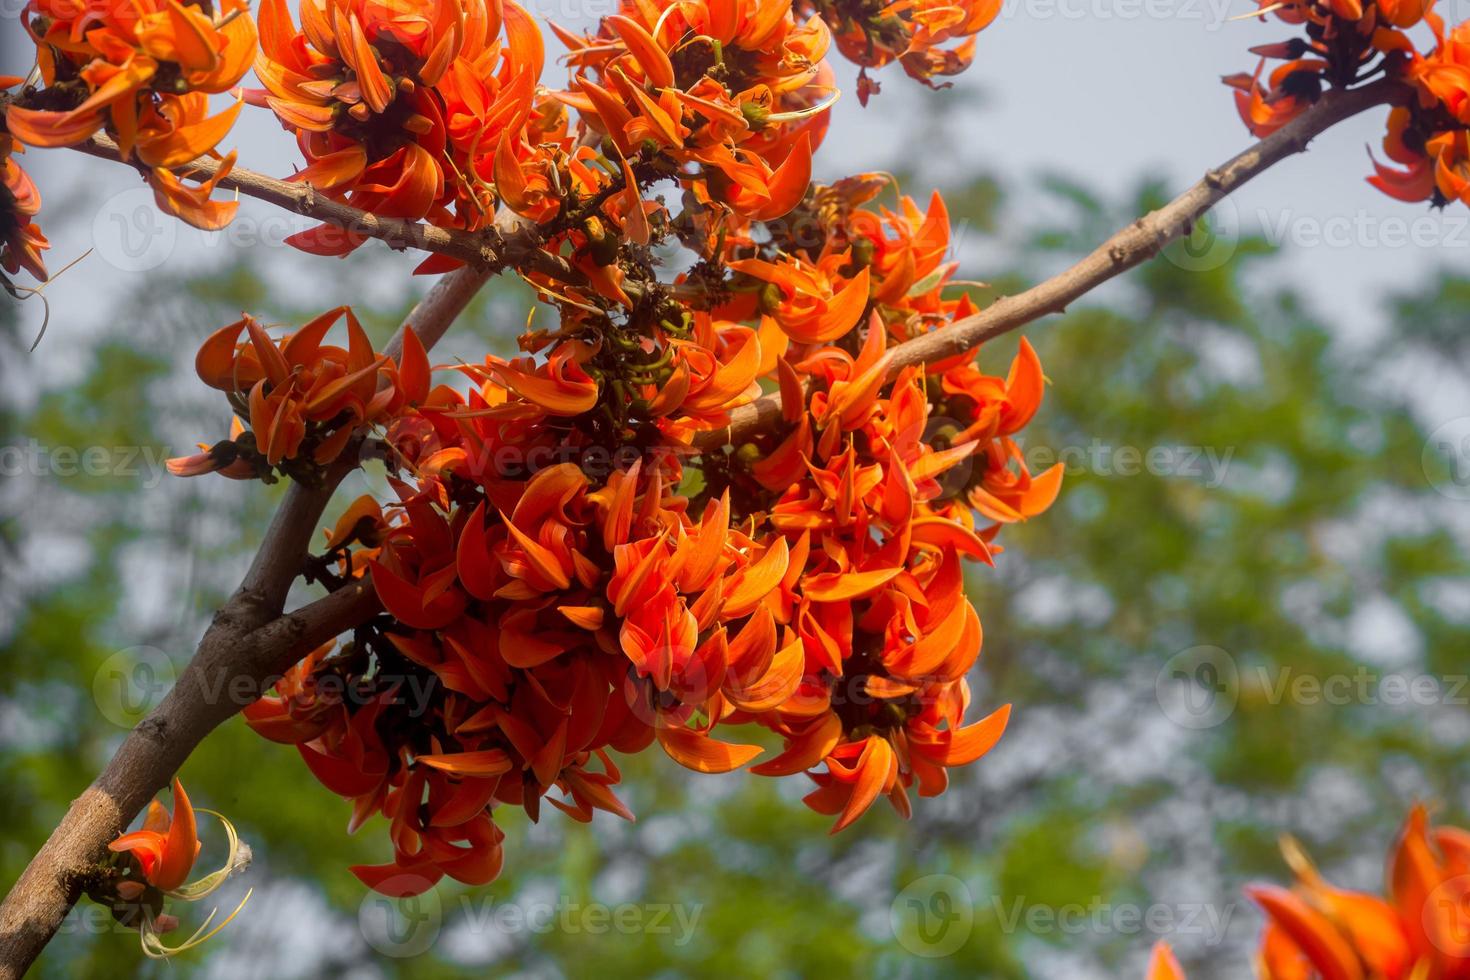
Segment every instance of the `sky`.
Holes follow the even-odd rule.
[[[959,182],[977,172],[999,177],[1009,193],[1007,215],[1040,205],[1033,189],[1041,175],[1061,174],[1118,199],[1146,175],[1160,176],[1176,192],[1251,143],[1219,76],[1255,67],[1247,48],[1289,36],[1286,25],[1229,18],[1255,8],[1246,0],[1005,0],[1000,17],[980,36],[974,63],[951,90],[929,92],[891,68],[877,75],[884,89],[866,109],[844,96],[817,165],[819,178],[902,166],[941,182]],[[1219,227],[1262,231],[1289,255],[1273,274],[1287,278],[1350,338],[1372,334],[1382,296],[1423,282],[1440,265],[1464,269],[1470,250],[1470,208],[1432,209],[1393,201],[1367,185],[1368,146],[1380,140],[1385,110],[1376,110],[1327,132],[1306,154],[1278,165],[1223,203]],[[279,245],[282,238],[306,223],[260,202],[245,201],[232,228],[210,236],[158,214],[140,178],[126,167],[63,150],[31,150],[23,161],[44,196],[41,225],[54,244],[47,261],[53,273],[91,248],[93,252],[51,289],[51,330],[60,335],[96,326],[99,311],[166,263],[179,270],[223,263],[243,249],[267,248],[284,288],[312,289],[331,274],[333,260],[305,257]],[[266,111],[247,107],[231,137],[242,167],[285,177],[299,159],[293,142]],[[571,26],[585,25],[611,8],[612,0],[534,0],[531,13]],[[0,70],[23,74],[29,57],[10,30]],[[42,358],[36,379],[59,384],[73,368],[62,358]],[[416,259],[403,255],[404,281],[384,282],[384,296],[429,285],[406,276]],[[942,133],[922,124],[924,99],[948,119]],[[1470,0],[1440,6],[1450,16],[1470,17]],[[840,83],[851,89],[854,70],[835,58]],[[565,69],[552,62],[543,81],[559,85]],[[961,278],[985,279],[986,268],[961,268]],[[13,17],[19,1],[0,2],[0,16]],[[40,305],[32,303],[26,314],[39,327]],[[1006,224],[990,247],[1005,247]],[[910,186],[904,190],[923,198],[928,189]]]

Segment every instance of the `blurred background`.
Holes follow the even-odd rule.
[[[837,839],[800,803],[801,781],[688,774],[655,751],[626,761],[623,795],[639,821],[508,818],[507,872],[483,890],[448,886],[404,904],[366,894],[346,866],[389,857],[380,823],[347,837],[347,806],[311,779],[294,750],[258,739],[237,718],[210,737],[181,772],[196,804],[226,812],[255,852],[252,868],[217,896],[225,912],[252,886],[250,905],[218,938],[168,965],[142,960],[135,936],[80,906],[38,965],[37,976],[404,977],[473,975],[1138,977],[1155,938],[1174,943],[1194,979],[1245,976],[1262,917],[1240,895],[1243,881],[1287,878],[1275,839],[1294,832],[1337,884],[1377,891],[1393,833],[1413,800],[1431,801],[1439,819],[1464,824],[1470,804],[1467,547],[1470,543],[1470,213],[1398,205],[1362,182],[1383,121],[1377,112],[1340,127],[1235,196],[1189,241],[1028,333],[1052,383],[1023,448],[1033,465],[1068,464],[1062,499],[1045,517],[1004,533],[1005,553],[969,583],[985,628],[984,654],[972,677],[977,715],[1011,701],[1014,721],[1002,744],[904,822],[880,806]],[[23,161],[42,191],[51,270],[93,250],[50,289],[50,329],[33,354],[41,303],[0,304],[0,885],[9,885],[127,731],[163,693],[252,554],[281,488],[167,477],[162,461],[227,434],[227,409],[191,373],[197,343],[243,310],[285,324],[350,301],[381,342],[428,285],[407,276],[417,258],[369,245],[344,262],[300,256],[279,243],[302,224],[248,200],[232,228],[210,237],[161,217],[130,170],[64,151],[33,151]],[[890,70],[867,110],[845,98],[819,161],[823,177],[883,168],[922,202],[936,185],[948,198],[963,278],[985,281],[982,299],[1018,290],[1059,268],[1249,143],[1218,75],[1255,68],[1247,47],[1287,36],[1282,26],[1228,20],[1253,8],[1243,0],[1009,0],[955,88],[931,94]],[[436,361],[511,351],[532,299],[513,283],[495,282],[436,351]],[[285,176],[295,150],[267,113],[246,112],[234,136],[245,167]],[[611,0],[546,0],[531,12],[578,28],[611,11]],[[23,74],[31,57],[7,22],[2,73]],[[1007,336],[982,354],[982,366],[1003,374],[1018,341]],[[358,473],[341,498],[381,487],[381,472]],[[205,864],[223,853],[222,836],[205,817]]]

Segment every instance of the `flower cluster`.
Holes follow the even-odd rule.
[[[1416,99],[1392,111],[1383,150],[1399,169],[1375,163],[1376,174],[1369,181],[1390,195],[1408,201],[1430,200],[1439,205],[1457,200],[1470,205],[1470,22],[1461,24],[1448,34],[1436,18],[1430,20],[1437,41],[1435,48],[1426,56],[1413,55],[1404,76],[1414,84]]]
[[[184,183],[177,171],[205,154],[218,156],[215,147],[226,136],[240,110],[239,103],[210,116],[209,95],[226,92],[241,80],[255,54],[257,35],[245,0],[223,0],[217,14],[211,3],[182,3],[177,0],[141,0],[131,3],[89,3],[70,0],[29,0],[24,11],[25,25],[36,45],[41,87],[26,86],[5,108],[5,127],[13,139],[35,147],[75,146],[103,128],[114,137],[124,158],[135,158],[145,168],[159,208],[205,230],[217,230],[232,220],[237,204],[211,200],[211,193],[233,164],[231,153],[212,177],[197,186]]]
[[[295,29],[285,0],[266,0],[260,14],[262,44],[255,71],[264,88],[247,92],[248,102],[269,107],[296,137],[309,166],[292,176],[333,197],[375,214],[431,222],[442,227],[479,228],[494,214],[493,159],[503,139],[516,143],[552,122],[536,104],[536,87],[544,56],[540,32],[527,13],[512,0],[487,4],[480,0],[431,0],[394,4],[365,0],[307,0],[300,5],[301,28]],[[316,254],[343,255],[365,240],[350,231],[324,226],[292,236],[291,244]]]
[[[969,299],[946,299],[948,222],[938,197],[923,212],[905,198],[894,211],[864,211],[872,180],[811,192],[802,211],[822,231],[820,247],[743,246],[750,258],[731,261],[723,305],[640,330],[635,321],[565,317],[558,333],[527,332],[522,346],[545,354],[455,367],[472,387],[431,386],[420,349],[399,368],[347,352],[314,355],[331,314],[274,344],[250,321],[251,342],[237,346],[240,324],[214,335],[199,356],[202,377],[254,404],[282,396],[300,418],[331,418],[334,429],[316,445],[263,410],[231,444],[253,443],[287,473],[356,424],[376,422],[397,499],[356,501],[331,530],[314,574],[330,584],[368,575],[385,612],[340,647],[316,650],[246,715],[267,738],[295,745],[322,783],[353,802],[353,827],[380,813],[392,822],[393,860],[355,870],[368,885],[397,895],[425,889],[445,875],[476,885],[493,879],[504,860],[494,810],[503,803],[539,817],[543,798],[581,821],[599,809],[631,817],[612,789],[621,778],[611,753],[634,753],[656,742],[675,761],[700,772],[725,772],[755,760],[762,747],[717,737],[720,726],[760,726],[780,745],[755,774],[811,776],[808,805],[846,827],[883,795],[906,816],[911,796],[942,793],[950,770],[985,755],[1006,728],[1008,705],[968,725],[968,673],[981,651],[981,625],[964,592],[964,561],[992,562],[998,528],[1044,511],[1059,490],[1060,468],[1032,478],[1011,439],[1034,416],[1045,386],[1037,357],[1024,341],[1007,378],[983,374],[972,351],[930,368],[894,369],[894,344],[973,311]],[[781,424],[728,452],[698,452],[694,441],[760,394],[762,381],[780,390]],[[804,292],[806,278],[823,280],[829,299]],[[362,385],[350,407],[311,392],[341,395]],[[302,372],[323,361],[333,380]]]
[[[276,469],[303,482],[313,483],[321,468],[337,461],[358,427],[385,419],[427,398],[430,375],[426,352],[411,329],[405,332],[403,355],[399,359],[377,354],[351,309],[341,307],[328,311],[279,341],[272,340],[262,325],[249,315],[209,336],[196,357],[196,372],[207,385],[226,393],[236,411],[230,438],[212,446],[200,445],[201,453],[167,462],[175,475],[192,476],[213,472],[237,479],[270,478]],[[327,332],[345,316],[349,341],[347,348],[322,344]]]
[[[1386,897],[1334,887],[1322,877],[1299,844],[1290,837],[1282,839],[1282,853],[1297,879],[1290,889],[1266,884],[1247,886],[1246,891],[1268,917],[1257,956],[1257,973],[1265,980],[1312,980],[1317,977],[1350,980],[1420,980],[1425,977],[1452,980],[1470,975],[1470,832],[1456,827],[1431,827],[1425,807],[1414,806],[1388,859]],[[1169,949],[1160,943],[1150,964],[1149,980],[1183,980],[1183,974]]]
[[[248,891],[234,912],[209,930],[212,915],[189,939],[176,946],[166,946],[160,937],[178,928],[178,919],[163,910],[166,899],[195,902],[215,892],[229,877],[245,868],[250,860],[249,849],[241,845],[233,825],[220,814],[209,810],[200,810],[217,818],[226,832],[228,851],[223,867],[196,880],[188,881],[201,848],[197,832],[196,812],[177,777],[171,782],[174,807],[171,816],[158,800],[151,801],[141,829],[125,833],[108,845],[114,856],[105,871],[86,883],[88,896],[109,908],[120,923],[139,932],[143,951],[151,958],[165,958],[202,944],[223,929],[251,896]]]
[[[811,155],[826,131],[828,107],[836,96],[829,67],[823,60],[831,39],[825,24],[817,17],[798,25],[787,3],[761,3],[754,0],[699,0],[691,3],[628,4],[625,13],[604,18],[598,34],[586,37],[567,36],[573,77],[569,90],[558,94],[610,145],[608,150],[625,161],[647,148],[659,157],[666,173],[679,179],[698,201],[722,205],[743,218],[759,220],[781,217],[799,202],[809,180]]]
[[[13,138],[0,134],[0,268],[10,275],[15,275],[23,268],[35,278],[43,282],[49,277],[40,253],[49,248],[49,243],[32,219],[39,213],[41,202],[40,195],[30,177],[19,165],[14,157],[25,148],[16,144]],[[17,81],[0,77],[0,86]],[[4,281],[9,289],[9,280],[0,275],[0,281]]]
[[[1401,81],[1412,93],[1406,104],[1392,108],[1382,145],[1389,164],[1374,161],[1369,183],[1392,197],[1409,202],[1432,201],[1437,207],[1456,200],[1470,203],[1470,22],[1448,31],[1432,0],[1294,0],[1285,3],[1261,0],[1263,15],[1270,11],[1287,23],[1303,27],[1307,36],[1253,49],[1262,59],[1255,73],[1230,76],[1224,80],[1233,87],[1240,115],[1255,136],[1267,136],[1306,110],[1330,86],[1346,88],[1380,75]],[[1423,23],[1436,43],[1425,55],[1406,31]],[[1271,59],[1282,61],[1263,79],[1265,64]]]
[[[540,87],[541,36],[514,2],[304,0],[297,31],[282,0],[261,11],[260,90],[248,94],[296,133],[308,165],[293,178],[363,210],[475,232],[504,208],[534,227],[520,271],[558,318],[521,334],[521,355],[435,369],[411,329],[397,355],[375,353],[352,311],[339,307],[280,337],[249,316],[209,336],[195,361],[200,378],[226,395],[236,415],[230,438],[170,464],[175,473],[320,483],[349,450],[383,457],[392,499],[360,498],[342,514],[304,574],[331,587],[369,580],[383,612],[299,662],[245,717],[264,737],[295,746],[321,783],[352,802],[353,828],[380,814],[391,823],[392,860],[355,871],[378,891],[410,895],[446,877],[477,885],[495,878],[503,861],[500,807],[520,807],[536,820],[544,799],[581,821],[601,809],[627,818],[614,757],[654,745],[697,772],[729,772],[773,748],[755,774],[810,776],[809,805],[843,829],[883,796],[903,815],[1002,737],[1009,705],[966,724],[982,626],[964,591],[965,562],[992,563],[1000,527],[1042,513],[1058,493],[1061,469],[1029,474],[1013,439],[1043,399],[1042,367],[1024,340],[1006,378],[983,373],[972,349],[927,367],[901,361],[898,345],[977,312],[954,275],[947,208],[937,195],[923,207],[874,174],[813,186],[810,169],[835,100],[826,12],[757,0],[627,3],[585,37],[563,32],[571,81],[558,92]],[[938,46],[974,34],[995,10],[919,3],[842,15],[846,49],[866,30],[883,42],[857,56],[868,67],[898,58],[917,78],[952,73],[968,59],[969,41],[944,54]],[[717,433],[765,393],[780,393],[771,425],[722,447]],[[306,251],[344,255],[361,242],[351,230],[314,229],[291,240]],[[694,255],[675,275],[660,274],[676,244]],[[764,731],[761,746],[724,737],[739,726]],[[681,192],[678,206],[653,191],[662,183]],[[434,383],[433,371],[452,371],[459,384]],[[345,321],[345,345],[326,340]],[[449,267],[438,255],[419,271]]]
[[[1271,14],[1283,22],[1303,29],[1305,35],[1251,49],[1262,58],[1254,74],[1227,76],[1226,83],[1236,89],[1236,100],[1242,119],[1256,136],[1265,136],[1289,122],[1319,98],[1327,86],[1347,87],[1379,73],[1402,74],[1415,47],[1403,32],[1425,20],[1438,21],[1431,12],[1434,0],[1258,0],[1262,17]],[[1282,61],[1262,84],[1262,76],[1267,60]]]
[[[897,61],[909,76],[932,88],[944,87],[950,83],[937,83],[934,79],[956,75],[966,69],[973,60],[977,34],[998,18],[1002,8],[1001,0],[903,0],[891,3],[871,0],[799,0],[798,8],[823,18],[832,28],[841,54],[860,66],[857,95],[864,105],[881,87],[867,72]]]

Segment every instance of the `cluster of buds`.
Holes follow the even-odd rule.
[[[212,192],[234,164],[231,153],[209,179],[198,185],[186,184],[177,171],[203,155],[219,156],[215,147],[226,137],[240,110],[239,102],[211,117],[208,96],[228,91],[242,79],[256,52],[257,35],[245,0],[224,0],[217,12],[210,2],[182,3],[177,0],[141,0],[131,3],[79,3],[72,0],[29,0],[24,11],[25,26],[36,45],[39,86],[26,84],[18,93],[5,97],[4,125],[10,137],[32,147],[76,146],[103,128],[116,140],[124,159],[134,159],[145,169],[159,208],[207,231],[225,227],[235,214],[237,203],[211,200]]]
[[[1345,980],[1457,980],[1470,975],[1470,831],[1449,826],[1431,827],[1425,807],[1414,806],[1388,859],[1386,897],[1335,887],[1323,878],[1299,843],[1291,837],[1282,838],[1282,852],[1296,879],[1290,888],[1264,884],[1247,886],[1246,893],[1267,916],[1256,959],[1257,974],[1264,980],[1313,980],[1318,977]],[[1147,980],[1184,980],[1184,974],[1169,948],[1162,943],[1155,947]]]
[[[234,911],[210,930],[213,913],[188,940],[168,947],[160,937],[178,928],[179,919],[163,910],[168,899],[189,902],[199,901],[216,891],[228,878],[244,869],[250,862],[250,850],[240,842],[232,823],[214,810],[198,810],[217,818],[225,832],[229,851],[221,868],[193,881],[189,880],[201,847],[197,832],[196,812],[177,777],[172,782],[173,814],[169,813],[158,800],[151,801],[141,829],[125,833],[108,845],[114,857],[87,882],[87,896],[109,908],[121,925],[138,930],[143,951],[151,958],[165,958],[202,944],[226,926],[250,898],[249,890]]]
[[[1470,203],[1470,22],[1449,30],[1434,9],[1435,0],[1260,0],[1262,11],[1305,30],[1305,36],[1253,49],[1262,59],[1255,73],[1226,77],[1225,82],[1236,89],[1237,109],[1252,133],[1264,137],[1299,116],[1330,87],[1347,88],[1378,76],[1397,79],[1413,92],[1411,98],[1391,110],[1382,146],[1390,164],[1375,161],[1370,183],[1390,196],[1408,202],[1430,201],[1437,207],[1457,200]],[[1428,53],[1422,53],[1407,31],[1423,24],[1435,41]],[[1282,62],[1263,79],[1268,59]]]

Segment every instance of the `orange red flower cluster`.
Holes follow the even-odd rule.
[[[1327,85],[1346,87],[1379,72],[1401,73],[1415,47],[1404,32],[1427,18],[1436,23],[1438,18],[1431,12],[1436,0],[1258,0],[1263,19],[1269,13],[1284,22],[1304,29],[1305,36],[1251,49],[1262,58],[1254,74],[1229,75],[1224,81],[1236,89],[1236,102],[1242,118],[1253,134],[1264,137],[1287,123],[1318,99]],[[1262,85],[1262,76],[1267,60],[1282,60]]]
[[[1236,89],[1235,97],[1242,118],[1255,136],[1269,135],[1308,108],[1329,85],[1347,87],[1378,74],[1399,79],[1412,89],[1412,98],[1391,110],[1382,148],[1390,163],[1375,161],[1370,183],[1392,197],[1409,202],[1431,201],[1438,207],[1455,200],[1470,203],[1470,22],[1447,31],[1433,0],[1295,0],[1283,4],[1260,0],[1262,9],[1291,24],[1303,26],[1307,36],[1254,49],[1263,58],[1254,75],[1233,75],[1224,80]],[[1436,44],[1425,55],[1405,31],[1422,23],[1427,26]],[[1282,61],[1263,82],[1262,75],[1268,58]]]
[[[873,205],[891,181],[871,174],[813,188],[809,173],[834,100],[827,23],[812,10],[756,0],[628,3],[586,37],[557,30],[569,50],[570,84],[556,93],[540,88],[541,37],[521,7],[478,0],[305,0],[297,30],[283,0],[261,10],[258,102],[295,132],[309,165],[294,178],[367,211],[474,231],[502,206],[536,225],[542,255],[520,269],[560,321],[524,332],[520,356],[457,366],[469,390],[433,383],[425,349],[408,330],[400,357],[376,354],[351,311],[340,307],[279,338],[249,316],[211,335],[196,357],[199,377],[227,395],[236,416],[231,438],[169,465],[177,473],[316,482],[358,437],[383,446],[395,499],[360,498],[341,517],[307,574],[332,586],[368,577],[384,611],[342,643],[318,648],[245,714],[261,735],[295,746],[322,784],[352,801],[354,827],[380,813],[391,822],[392,860],[355,871],[374,889],[409,895],[447,876],[473,884],[492,880],[504,861],[496,807],[517,806],[536,819],[544,799],[582,821],[599,809],[627,817],[613,756],[658,744],[678,763],[708,773],[748,764],[763,748],[721,737],[720,726],[757,726],[777,748],[755,773],[811,776],[810,806],[845,828],[883,795],[906,816],[911,796],[941,793],[951,769],[985,755],[1006,728],[1008,705],[966,725],[982,627],[963,590],[965,560],[992,562],[999,527],[1041,513],[1058,493],[1060,469],[1032,476],[1012,441],[1043,398],[1041,364],[1024,341],[1007,378],[982,373],[973,350],[936,365],[896,370],[894,345],[976,311],[956,284],[944,201]],[[869,67],[896,59],[924,80],[962,68],[972,35],[995,14],[990,6],[916,4],[844,21],[845,47],[875,29],[884,43],[858,56]],[[726,450],[695,449],[764,391],[780,391],[780,424]],[[306,251],[345,255],[361,238],[317,228],[292,240]],[[698,255],[694,267],[661,279],[657,254],[676,239]],[[664,181],[684,192],[677,213],[648,191]],[[327,333],[345,319],[346,345],[327,345]]]
[[[261,48],[255,71],[264,88],[247,92],[248,101],[271,108],[286,128],[294,132],[309,166],[292,176],[331,196],[376,214],[431,222],[442,227],[479,228],[493,216],[497,198],[492,187],[494,154],[503,139],[519,141],[548,121],[537,107],[536,86],[545,56],[539,30],[526,12],[512,0],[421,0],[387,4],[374,0],[308,0],[300,5],[301,29],[294,27],[286,0],[266,0],[260,12]],[[345,255],[365,239],[326,225],[291,237],[293,245],[318,254]]]
[[[229,439],[201,448],[200,454],[168,461],[170,471],[188,477],[213,472],[237,479],[268,478],[275,468],[309,483],[316,471],[338,459],[358,427],[389,418],[427,398],[430,377],[427,356],[412,329],[406,332],[401,358],[377,355],[352,310],[338,306],[279,340],[272,340],[262,325],[249,315],[209,336],[196,357],[196,372],[206,384],[226,393],[237,412]],[[328,331],[345,316],[349,341],[347,349],[322,343]]]
[[[625,4],[624,12],[604,19],[598,33],[584,38],[558,31],[570,50],[571,86],[556,97],[577,110],[593,132],[607,140],[609,153],[625,162],[647,150],[661,158],[668,176],[677,176],[699,202],[722,205],[743,218],[758,220],[781,217],[799,202],[809,180],[811,154],[825,136],[829,106],[837,94],[824,58],[831,40],[826,26],[819,18],[797,24],[789,2],[766,3],[755,0],[697,0],[691,3]]]
[[[902,0],[896,3],[874,3],[867,0],[800,0],[797,7],[823,19],[830,25],[843,55],[860,66],[857,95],[863,104],[881,88],[867,73],[868,68],[880,68],[897,60],[909,76],[931,87],[944,87],[950,83],[936,83],[934,79],[956,75],[966,69],[973,60],[977,34],[991,24],[1001,12],[1002,0]]]
[[[725,772],[754,760],[761,746],[718,737],[720,725],[764,727],[780,746],[754,773],[773,776],[808,773],[816,786],[806,802],[845,828],[883,795],[906,816],[912,791],[927,797],[945,789],[949,769],[980,758],[1002,736],[1009,706],[966,725],[971,696],[965,677],[981,651],[981,624],[964,594],[964,560],[992,561],[999,526],[1043,512],[1058,492],[1060,469],[1032,478],[1011,439],[1037,411],[1044,385],[1036,353],[1024,342],[1006,379],[983,374],[970,352],[933,367],[892,371],[894,343],[974,309],[940,295],[952,270],[944,203],[862,212],[870,181],[813,193],[808,217],[826,222],[825,247],[779,254],[764,246],[729,281],[728,302],[650,326],[566,317],[556,336],[533,330],[522,345],[547,355],[458,366],[471,390],[430,384],[420,353],[398,367],[348,352],[302,357],[320,344],[325,318],[276,343],[250,321],[215,335],[200,354],[201,376],[254,405],[279,398],[303,419],[330,417],[345,428],[375,419],[383,435],[397,500],[355,502],[327,537],[327,580],[369,576],[386,613],[334,653],[328,644],[294,669],[246,717],[266,737],[295,745],[321,782],[353,802],[353,826],[380,812],[392,822],[393,860],[355,870],[370,886],[402,895],[448,877],[474,884],[492,879],[504,861],[494,808],[517,805],[537,818],[544,798],[581,821],[599,809],[631,817],[612,789],[621,778],[612,756],[658,744],[673,759],[700,772]],[[760,393],[763,380],[781,391],[782,424],[732,451],[696,454],[692,441]],[[289,473],[294,458],[318,464],[310,439],[277,423],[283,410],[250,413],[253,442]],[[804,277],[821,278],[834,297],[813,296]],[[305,372],[316,362],[329,364],[330,380]]]
[[[1245,890],[1268,917],[1257,957],[1257,973],[1264,980],[1453,980],[1470,976],[1470,832],[1456,827],[1431,827],[1425,807],[1414,806],[1388,859],[1386,897],[1334,887],[1322,877],[1295,839],[1283,838],[1282,851],[1297,879],[1290,889],[1272,885],[1250,885]],[[1183,974],[1165,945],[1159,944],[1150,967],[1149,980],[1183,980]]]
[[[933,796],[947,785],[946,771],[988,752],[1005,729],[1008,707],[966,727],[967,672],[980,652],[980,625],[963,592],[962,558],[990,559],[989,537],[941,514],[956,498],[1010,481],[988,468],[946,490],[944,475],[971,462],[980,443],[971,439],[939,452],[925,441],[930,412],[923,375],[910,368],[884,393],[885,331],[872,328],[857,359],[831,348],[808,368],[823,386],[805,401],[794,366],[778,361],[793,424],[776,451],[746,471],[708,466],[703,494],[680,494],[685,462],[668,441],[631,449],[632,463],[621,469],[586,438],[602,424],[600,412],[575,405],[569,361],[524,373],[498,363],[465,371],[484,381],[466,400],[444,386],[390,424],[387,438],[409,479],[395,484],[399,499],[385,509],[367,497],[348,510],[327,540],[344,576],[369,575],[388,616],[333,656],[325,647],[292,671],[246,718],[265,736],[295,745],[323,784],[353,801],[353,826],[380,812],[392,821],[393,861],[354,869],[368,885],[399,895],[424,889],[444,875],[475,885],[491,880],[504,860],[491,810],[502,803],[539,815],[542,797],[581,821],[598,809],[632,817],[611,790],[620,777],[609,751],[636,752],[656,741],[674,760],[700,772],[725,772],[753,760],[761,748],[714,738],[717,725],[759,724],[779,736],[783,749],[754,772],[775,776],[810,771],[817,786],[807,803],[845,827],[883,794],[906,816],[909,788]],[[967,405],[991,439],[996,418],[1028,418],[1040,393],[1039,368],[1027,348],[1008,383],[987,379],[996,399]],[[402,696],[410,686],[435,692],[427,702]]]
[[[5,126],[11,137],[33,147],[73,146],[105,128],[116,140],[125,159],[133,157],[147,168],[158,207],[202,229],[217,230],[232,220],[237,204],[209,199],[217,183],[227,175],[235,157],[231,153],[214,176],[198,185],[186,184],[176,172],[203,154],[213,155],[240,111],[238,103],[216,114],[209,114],[209,95],[225,92],[237,84],[249,68],[256,46],[256,29],[244,0],[224,0],[218,10],[208,3],[182,3],[177,0],[139,0],[133,3],[91,3],[68,0],[29,0],[24,15],[26,27],[36,45],[41,88],[26,87],[5,109]]]
[[[1447,33],[1437,18],[1429,18],[1436,38],[1436,46],[1426,57],[1413,53],[1404,76],[1414,84],[1417,98],[1404,107],[1396,107],[1391,114],[1383,149],[1399,169],[1374,162],[1376,173],[1369,181],[1393,197],[1409,201],[1433,200],[1437,205],[1456,200],[1470,205],[1470,22],[1463,23]]]
[[[30,177],[19,165],[14,156],[25,149],[16,144],[13,138],[0,134],[0,269],[13,276],[23,268],[36,279],[43,282],[49,277],[40,253],[49,248],[49,243],[32,219],[39,213],[41,202],[40,195]],[[0,78],[0,87],[17,83],[17,79]]]

